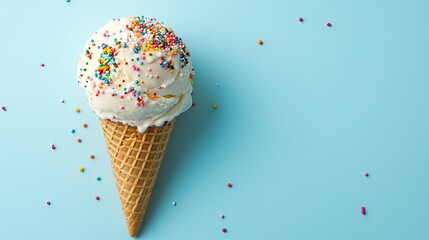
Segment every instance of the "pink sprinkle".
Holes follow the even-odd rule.
[[[361,213],[362,215],[366,215],[366,211],[365,207],[361,207]]]
[[[301,22],[303,22],[303,18],[301,16],[298,20]]]
[[[56,148],[54,144],[51,144],[51,149],[53,150],[57,149]]]
[[[329,27],[331,27],[331,23],[329,21],[326,25]]]
[[[4,111],[6,111],[6,107],[4,106],[3,106],[0,108]]]
[[[124,106],[121,106],[120,109],[123,110],[124,110]]]
[[[47,205],[51,205],[51,202],[49,201],[46,202]]]
[[[156,79],[159,79],[161,77],[158,75],[156,75]]]
[[[101,197],[97,196],[95,198],[97,201],[101,199],[99,198]]]
[[[365,177],[368,177],[369,175],[366,171],[364,174]]]
[[[194,102],[193,101],[192,106],[196,106],[196,103]]]
[[[112,116],[112,119],[115,119],[116,117],[117,116]]]
[[[46,65],[43,63],[41,63],[40,66],[43,67]]]
[[[226,228],[222,228],[222,232],[225,232],[223,233],[227,232],[227,229]]]

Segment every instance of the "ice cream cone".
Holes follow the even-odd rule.
[[[164,153],[166,149],[175,121],[175,119],[159,127],[155,126],[150,127],[144,132],[139,132],[137,128],[120,122],[115,122],[108,120],[100,119],[104,135],[111,161],[115,179],[122,206],[123,212],[127,223],[129,234],[133,237],[138,235],[152,192],[158,173]]]

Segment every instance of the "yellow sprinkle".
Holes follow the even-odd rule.
[[[217,109],[217,104],[214,104],[212,105],[213,109]]]
[[[79,108],[75,108],[75,112],[79,113],[80,111],[80,109]]]
[[[80,172],[84,172],[85,169],[82,167],[80,167],[79,170]]]

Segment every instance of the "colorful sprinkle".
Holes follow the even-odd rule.
[[[176,202],[172,202],[172,205],[175,206],[178,204]]]
[[[370,176],[369,175],[369,173],[365,172],[364,175],[366,177]]]
[[[85,123],[84,122],[82,126],[85,128],[87,128],[88,125]]]
[[[78,113],[80,112],[80,109],[79,108],[75,108],[75,112]]]
[[[97,196],[95,198],[97,201],[101,199],[99,198],[101,197]]]
[[[79,138],[77,138],[77,142],[80,143],[82,140]]]
[[[59,103],[64,103],[66,101],[63,99],[58,100],[61,102]]]
[[[84,172],[86,170],[82,167],[80,167],[79,170],[80,172]]]
[[[101,181],[101,177],[97,176],[99,177],[96,177],[97,182],[98,181]]]
[[[54,150],[56,149],[56,146],[54,144],[50,143],[51,149]]]
[[[195,107],[196,105],[195,101],[194,103],[193,101],[192,106]]]
[[[43,63],[41,63],[40,66],[43,67],[46,65]]]
[[[366,215],[366,211],[365,207],[361,207],[361,213],[362,215]]]
[[[6,107],[5,106],[1,106],[1,110],[6,111]]]
[[[299,22],[303,22],[303,18],[301,17],[297,20],[299,20]]]
[[[212,105],[213,109],[217,109],[218,108],[217,104],[214,104]]]
[[[224,234],[225,232],[226,234],[227,230],[226,228],[222,228],[221,230]]]
[[[329,21],[326,25],[326,26],[331,27],[332,26],[330,22]]]
[[[71,129],[70,131],[72,134],[75,133],[75,129]]]
[[[51,202],[49,201],[46,202],[47,205],[51,205]]]
[[[232,186],[232,184],[231,183],[227,183],[227,187],[231,188]]]
[[[93,159],[96,157],[94,155],[90,155],[90,158]]]
[[[226,217],[222,214],[221,214],[218,216],[222,219],[224,219]]]
[[[258,44],[261,45],[263,44],[263,41],[262,40],[258,40]]]

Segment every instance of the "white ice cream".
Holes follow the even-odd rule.
[[[78,65],[78,81],[81,87],[85,90],[90,108],[102,119],[107,119],[138,127],[139,132],[144,132],[148,127],[153,125],[160,126],[166,122],[170,121],[189,108],[192,104],[192,79],[194,72],[188,50],[182,40],[175,35],[172,29],[159,22],[155,19],[139,17],[125,17],[111,20],[92,35],[86,44]]]

